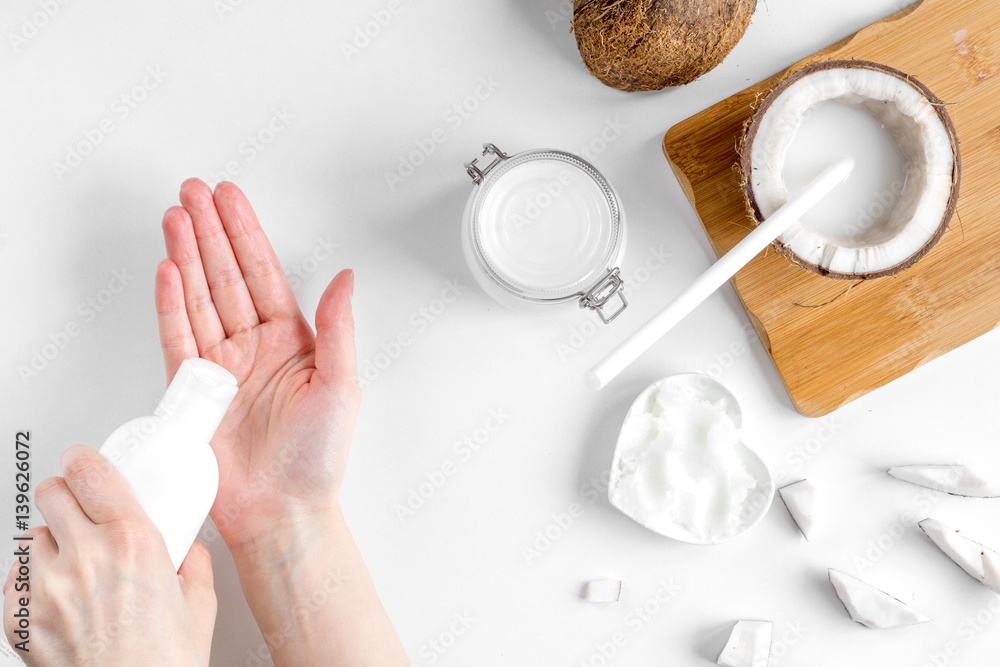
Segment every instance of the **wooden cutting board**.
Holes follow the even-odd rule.
[[[755,103],[784,76],[811,62],[852,58],[882,62],[917,77],[947,104],[960,140],[963,168],[958,212],[940,242],[916,265],[896,276],[857,282],[824,278],[799,267],[769,248],[736,275],[732,281],[763,343],[772,358],[798,411],[807,416],[820,417],[1000,325],[1000,0],[923,0],[674,126],[664,137],[663,150],[702,222],[717,254],[721,256],[748,233],[751,222],[744,208],[736,146]]]

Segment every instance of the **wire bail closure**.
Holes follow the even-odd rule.
[[[580,307],[596,311],[604,324],[608,324],[620,315],[628,307],[628,302],[624,294],[624,281],[620,275],[620,270],[616,267],[610,271],[602,280],[580,299]],[[604,313],[604,306],[616,296],[620,299],[621,305],[609,317]]]
[[[509,156],[492,143],[484,143],[483,148],[482,157],[491,154],[496,157],[484,168],[480,169],[478,166],[479,158],[477,158],[468,163],[463,164],[467,172],[477,186],[481,184],[490,171],[509,157]]]
[[[629,305],[624,293],[624,280],[620,274],[620,268],[613,266],[618,261],[613,258],[603,263],[604,275],[595,283],[591,282],[595,274],[600,275],[596,270],[589,274],[587,282],[579,281],[572,291],[567,290],[561,295],[549,298],[524,293],[516,286],[512,287],[496,275],[494,269],[483,258],[481,252],[474,255],[474,260],[486,277],[502,290],[520,300],[535,303],[564,303],[576,300],[580,308],[596,311],[604,325],[613,322]],[[510,156],[493,143],[483,143],[482,155],[463,165],[468,175],[477,187],[489,182],[489,178],[502,178],[507,167],[515,167],[539,154],[566,161],[584,171],[601,189],[608,201],[612,217],[612,224],[620,225],[615,231],[619,259],[624,220],[620,216],[620,208],[616,195],[610,185],[593,167],[577,156],[560,151],[550,150],[529,151]],[[471,204],[482,195],[482,191],[474,193],[466,212],[467,220],[476,221],[477,209]],[[610,314],[604,311],[616,296],[619,302]],[[491,173],[509,160],[509,164],[491,177]],[[484,158],[490,161],[484,165],[479,164]],[[479,247],[473,246],[473,252]]]

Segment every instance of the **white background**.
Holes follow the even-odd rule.
[[[13,434],[32,429],[35,481],[58,473],[57,455],[72,442],[99,446],[116,425],[150,411],[164,388],[153,302],[153,271],[164,254],[159,223],[183,179],[196,174],[213,183],[229,160],[241,169],[233,178],[248,194],[287,269],[299,271],[295,292],[307,314],[338,269],[357,271],[355,303],[360,361],[371,362],[402,332],[413,338],[367,387],[343,496],[346,514],[406,648],[416,665],[601,665],[593,653],[619,630],[627,640],[607,664],[696,666],[713,663],[736,619],[774,620],[777,665],[923,665],[953,642],[949,665],[993,665],[1000,636],[989,593],[939,554],[918,532],[914,521],[931,515],[1000,544],[997,503],[926,493],[883,474],[888,465],[960,460],[1000,474],[996,429],[1000,340],[992,333],[819,421],[798,415],[728,285],[600,395],[582,388],[581,373],[713,260],[708,241],[661,154],[660,143],[669,126],[906,4],[904,0],[769,1],[761,3],[745,38],[719,68],[687,87],[650,94],[626,94],[604,87],[585,71],[557,0],[401,0],[401,10],[359,53],[346,57],[343,48],[386,2],[185,0],[155,3],[96,0],[67,2],[18,50],[9,41],[40,8],[39,1],[9,0],[0,7],[0,202],[0,279],[3,313],[0,508],[13,515]],[[503,311],[475,287],[459,250],[460,215],[471,184],[462,167],[486,140],[514,152],[543,146],[588,153],[619,190],[629,217],[630,241],[623,271],[642,283],[621,320],[601,329],[572,305],[538,318]],[[742,401],[746,439],[785,479],[812,478],[822,494],[818,539],[804,542],[779,502],[755,531],[730,544],[708,548],[681,545],[647,532],[584,489],[609,466],[618,427],[631,400],[651,381],[674,372],[716,372]],[[263,646],[223,542],[211,540],[220,605],[211,664],[220,666],[272,664],[250,655]],[[851,623],[826,580],[827,566],[858,574],[935,618],[933,625],[875,632]],[[393,507],[449,460],[458,470],[403,522]],[[385,177],[439,127],[447,140],[392,192]],[[114,128],[75,169],[59,178],[53,166],[108,116]],[[626,580],[621,603],[595,606],[579,599],[582,583],[603,576]],[[36,377],[18,372],[70,321],[81,328]],[[509,417],[468,461],[453,446],[483,425],[492,409]],[[244,142],[267,127],[276,111],[295,117],[252,160]],[[123,119],[117,99],[142,83],[148,67],[166,74]],[[115,269],[135,277],[92,318],[78,304],[102,297]],[[672,599],[638,624],[632,611],[655,595],[662,577],[679,587]],[[448,280],[467,288],[432,323],[421,324],[420,308],[435,309]],[[529,563],[523,553],[546,528],[562,534]],[[673,257],[661,269],[636,273],[660,246]],[[565,531],[549,527],[574,502],[584,510]],[[448,636],[456,613],[476,619],[460,637]],[[483,100],[473,100],[482,77],[500,84]],[[599,138],[608,124],[625,127],[609,143]],[[477,107],[458,123],[451,111],[456,104]],[[805,629],[800,639],[784,632],[789,623]],[[442,655],[431,648],[431,639],[451,645]],[[978,632],[964,620],[980,614]],[[560,356],[560,344],[580,348]]]

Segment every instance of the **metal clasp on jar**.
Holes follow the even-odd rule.
[[[492,143],[485,143],[483,147],[482,157],[491,154],[496,157],[487,165],[481,169],[478,165],[479,158],[474,159],[472,162],[463,164],[476,186],[481,184],[490,171],[509,157],[509,156]]]
[[[624,281],[620,275],[620,270],[616,267],[609,271],[604,278],[579,300],[580,307],[595,310],[606,325],[619,316],[629,305],[623,292],[624,288]],[[604,306],[616,296],[620,299],[621,305],[609,316],[604,313]]]

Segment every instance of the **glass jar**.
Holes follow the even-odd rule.
[[[497,301],[510,307],[548,305],[577,301],[580,307],[596,311],[604,323],[614,320],[627,306],[619,264],[625,252],[626,228],[624,212],[614,188],[593,166],[578,156],[557,150],[541,149],[509,155],[487,142],[481,156],[493,156],[488,164],[481,166],[479,157],[464,165],[474,184],[463,215],[462,240],[465,258],[478,284]]]

